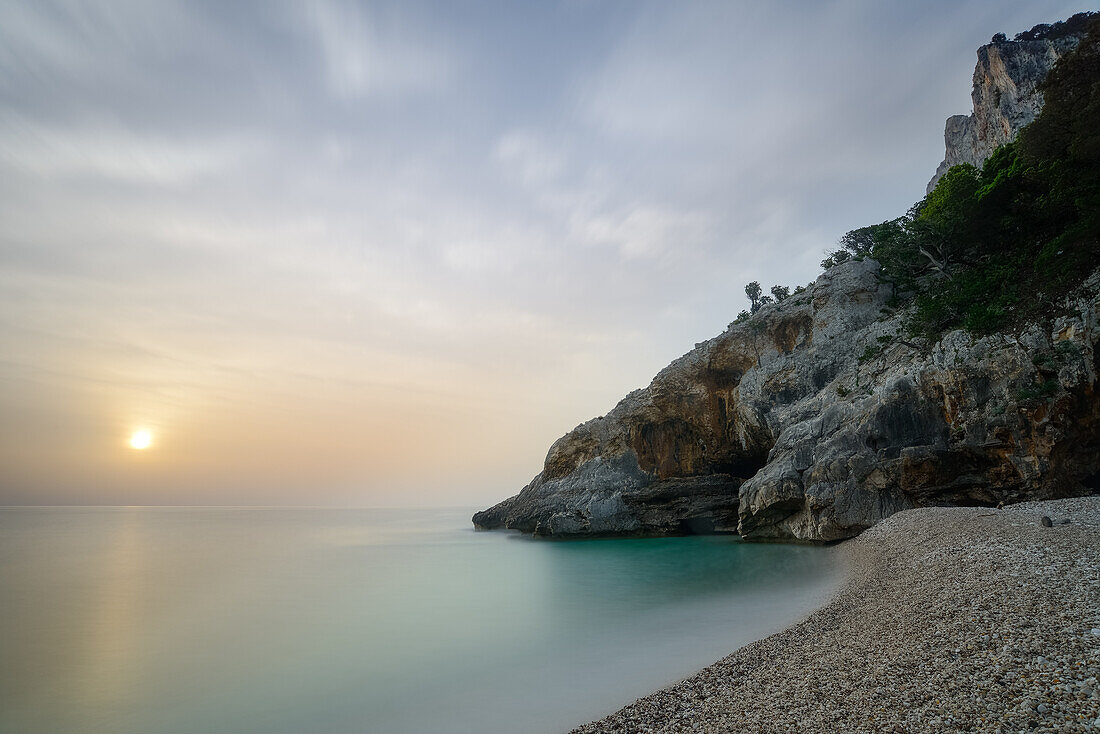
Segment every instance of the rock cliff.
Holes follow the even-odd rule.
[[[844,263],[823,273],[809,290],[765,307],[751,319],[702,344],[661,371],[647,388],[631,393],[608,414],[579,426],[550,447],[543,470],[516,496],[473,516],[480,528],[508,527],[541,535],[633,535],[728,531],[753,539],[833,540],[850,537],[898,510],[929,505],[983,505],[1078,495],[1092,491],[1100,471],[1100,400],[1096,395],[1100,353],[1100,273],[1088,281],[1065,315],[1046,325],[1035,324],[1016,334],[975,338],[960,330],[946,334],[937,344],[918,347],[902,338],[904,314],[889,309],[890,287],[876,279],[877,262],[867,260]]]
[[[910,314],[900,307],[877,262],[865,257],[828,268],[810,287],[769,305],[670,364],[645,388],[631,393],[606,415],[582,424],[550,446],[543,468],[519,494],[473,516],[477,528],[512,528],[545,536],[640,535],[728,532],[759,540],[830,541],[850,537],[899,510],[933,505],[989,505],[1081,495],[1096,491],[1100,477],[1100,271],[1095,272],[1062,303],[1049,303],[1044,319],[982,338],[960,330],[914,343],[905,337]],[[1036,87],[1057,58],[1078,43],[1082,14],[1056,26],[1040,26],[1010,42],[1000,36],[979,51],[972,116],[948,120],[947,157],[940,171],[958,162],[978,163],[1034,117],[1042,102]]]
[[[968,163],[979,167],[996,148],[1014,139],[1020,129],[1034,120],[1042,106],[1042,94],[1038,88],[1058,59],[1077,45],[1084,32],[1074,24],[1060,33],[1036,33],[1034,29],[1019,40],[1006,40],[1002,36],[977,50],[978,59],[973,76],[973,114],[948,117],[945,127],[945,157],[927,186],[927,191],[931,192],[941,177],[954,165]]]

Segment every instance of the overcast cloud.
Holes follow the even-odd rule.
[[[918,199],[941,157],[944,118],[967,111],[975,49],[1000,30],[1010,34],[1089,8],[1077,2],[614,2],[543,3],[43,1],[0,4],[0,503],[136,503],[477,504],[511,493],[537,472],[548,444],[580,421],[601,413],[695,343],[719,333],[745,304],[744,282],[799,284],[816,278],[822,255],[847,229],[897,216]],[[137,426],[152,426],[158,443],[139,458],[125,448],[126,435]]]

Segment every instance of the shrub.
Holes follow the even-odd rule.
[[[1058,62],[1042,86],[1046,104],[1034,122],[1022,130],[1018,140],[996,150],[980,168],[965,164],[951,168],[924,199],[913,206],[903,217],[848,232],[822,265],[868,256],[880,263],[879,277],[895,287],[887,307],[898,308],[905,300],[914,302],[908,332],[935,339],[946,330],[960,327],[978,335],[996,332],[1023,320],[1049,315],[1055,303],[1100,264],[1100,123],[1100,18],[1100,14],[1079,14],[1062,26],[1031,29],[1035,38],[1087,27],[1089,31],[1077,47]]]
[[[862,363],[873,359],[879,355],[882,351],[881,347],[877,347],[868,345],[865,349],[862,354],[858,357],[858,361]]]
[[[1018,402],[1029,402],[1048,398],[1052,396],[1058,391],[1060,384],[1057,379],[1050,379],[1041,383],[1037,383],[1030,387],[1021,389],[1016,392],[1015,396]]]

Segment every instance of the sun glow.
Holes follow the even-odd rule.
[[[142,429],[134,431],[130,438],[129,445],[134,449],[143,450],[149,448],[152,443],[152,434],[149,430]]]

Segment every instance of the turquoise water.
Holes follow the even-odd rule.
[[[0,508],[0,733],[19,734],[109,732],[113,734],[359,733],[560,732],[613,710],[793,621],[828,594],[839,577],[833,552],[818,547],[742,544],[729,537],[552,542],[471,530],[468,510],[411,510],[216,508]]]

